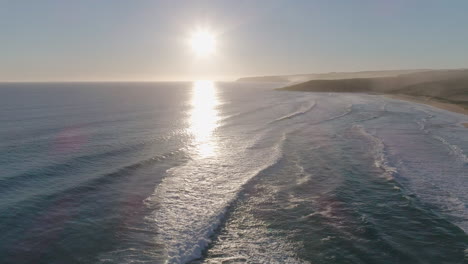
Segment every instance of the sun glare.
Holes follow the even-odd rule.
[[[219,103],[218,100],[216,87],[212,81],[197,81],[193,83],[192,96],[192,109],[189,121],[190,126],[189,131],[193,136],[195,148],[196,151],[201,158],[209,157],[215,154],[216,146],[216,141],[214,135],[213,135],[219,120],[217,107]]]
[[[192,34],[190,41],[191,46],[193,51],[199,56],[205,56],[214,53],[214,52],[216,48],[216,40],[214,34],[206,30],[198,30],[193,33]]]

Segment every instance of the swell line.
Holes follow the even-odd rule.
[[[353,128],[360,134],[369,139],[372,143],[372,152],[374,159],[374,166],[383,170],[384,174],[382,175],[388,180],[392,180],[398,172],[397,168],[390,165],[390,163],[387,157],[386,148],[382,140],[374,135],[365,130],[364,126],[358,125],[353,125]]]
[[[50,194],[38,194],[34,195],[34,201],[39,201],[42,199],[36,199],[39,197],[45,197],[49,198],[58,197],[65,195],[70,195],[76,193],[83,193],[97,189],[102,188],[105,184],[110,183],[114,180],[131,174],[133,172],[143,167],[151,165],[155,163],[160,162],[177,155],[181,154],[183,149],[182,148],[177,150],[165,153],[165,154],[153,156],[153,157],[120,167],[113,171],[102,173],[95,177],[79,182],[75,185],[69,186]],[[11,206],[16,206],[20,203],[30,203],[30,197],[25,197],[22,199],[14,202]],[[9,186],[3,183],[0,187],[5,188]]]
[[[429,135],[433,138],[440,142],[449,150],[450,154],[451,154],[461,161],[466,164],[468,164],[468,157],[460,147],[449,142],[444,138],[440,136],[434,134],[431,130],[426,127],[426,123],[431,119],[435,117],[436,116],[426,111],[417,109],[420,110],[418,111],[424,112],[427,116],[416,122],[418,125],[420,130]]]
[[[327,119],[321,120],[317,122],[311,124],[314,125],[321,124],[327,122],[335,120],[345,116],[351,114],[353,110],[353,104],[350,104],[343,113],[339,114],[340,115],[333,116]]]
[[[172,135],[159,136],[140,142],[134,144],[112,149],[107,151],[88,154],[79,155],[70,159],[49,165],[24,171],[17,174],[6,176],[0,178],[0,192],[6,186],[12,187],[12,184],[16,184],[37,178],[38,172],[41,174],[40,179],[42,180],[59,175],[66,169],[79,167],[80,163],[84,162],[85,163],[92,161],[93,162],[103,160],[104,158],[117,157],[127,154],[129,154],[153,143],[162,141],[166,142],[175,135],[171,134]]]
[[[281,121],[288,119],[291,119],[296,117],[307,113],[313,109],[317,104],[315,100],[313,102],[304,109],[301,109],[292,113],[281,117],[269,122],[269,124]]]
[[[468,158],[467,156],[461,148],[456,145],[450,143],[444,138],[440,136],[434,135],[432,135],[433,138],[439,141],[443,144],[449,149],[450,153],[466,164],[468,164]]]

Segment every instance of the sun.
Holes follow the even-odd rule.
[[[193,51],[199,56],[206,56],[211,54],[215,52],[216,48],[216,41],[215,37],[213,33],[208,31],[209,30],[198,30],[194,32],[193,32],[191,36],[190,43],[191,46]]]

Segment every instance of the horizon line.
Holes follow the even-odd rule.
[[[178,82],[193,82],[203,80],[208,80],[216,82],[235,82],[240,79],[245,78],[259,77],[290,76],[296,76],[318,74],[343,73],[351,73],[374,72],[397,71],[427,71],[450,70],[468,70],[468,66],[467,68],[460,67],[462,68],[410,68],[396,69],[374,70],[343,71],[312,72],[308,73],[277,74],[270,74],[248,75],[223,79],[224,78],[200,78],[188,80],[189,79],[173,80],[107,80],[0,80],[0,84],[13,83],[159,83],[163,82],[167,83]]]

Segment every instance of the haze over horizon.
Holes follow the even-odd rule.
[[[434,68],[468,68],[468,37],[466,33],[468,2],[459,0],[447,2],[435,1],[377,1],[363,0],[343,3],[324,1],[262,1],[192,1],[188,2],[170,1],[68,1],[49,0],[32,2],[3,0],[0,9],[0,81],[169,81],[203,79],[230,80],[247,76],[376,70]],[[188,40],[197,27],[209,31],[216,39],[216,50],[205,56],[197,56],[191,49]]]
[[[0,264],[226,264],[230,263],[287,264],[453,264],[468,263],[468,0],[267,0],[0,0]]]

